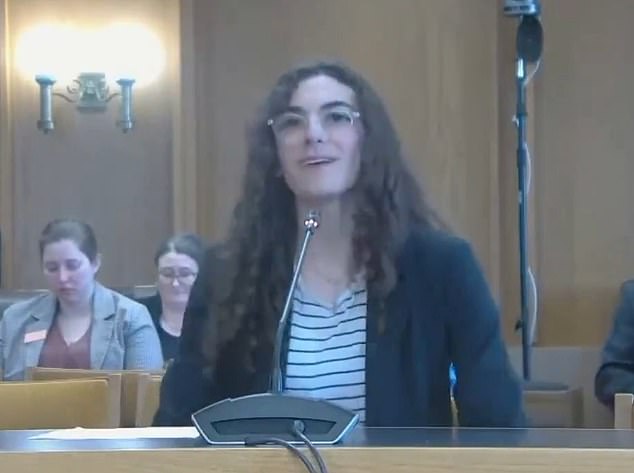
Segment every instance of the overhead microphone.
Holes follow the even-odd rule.
[[[540,60],[543,47],[543,31],[539,16],[541,13],[541,6],[539,0],[505,0],[503,12],[506,16],[515,17],[519,17],[520,21],[516,38],[516,46],[518,59],[530,63],[534,63]]]
[[[505,15],[510,16],[535,16],[541,14],[541,8],[539,0],[505,0],[504,6],[503,10]]]

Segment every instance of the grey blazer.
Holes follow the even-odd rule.
[[[137,369],[158,370],[164,367],[159,339],[147,309],[143,305],[105,287],[96,282],[93,300],[93,322],[91,328],[91,369],[115,370],[128,369]],[[57,305],[56,297],[51,293],[46,293],[28,300],[17,303],[7,308],[0,322],[0,372],[4,380],[24,380],[26,368],[37,366],[47,333],[53,321]]]

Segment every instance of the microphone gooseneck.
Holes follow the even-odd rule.
[[[319,213],[311,209],[308,213],[304,221],[304,236],[291,282],[281,316],[278,325],[274,344],[273,367],[271,379],[271,392],[275,394],[280,394],[283,390],[282,361],[282,347],[288,321],[292,304],[293,297],[301,271],[306,252],[309,242],[319,225]]]

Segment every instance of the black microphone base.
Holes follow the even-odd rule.
[[[303,444],[304,442],[293,433],[293,428],[298,421],[304,434],[315,444],[335,444],[342,440],[344,436],[354,428],[359,420],[359,415],[327,401],[282,394],[263,393],[223,400],[208,406],[192,414],[192,419],[202,438],[208,443],[214,445],[247,445],[265,442],[272,437],[284,440],[291,443]]]

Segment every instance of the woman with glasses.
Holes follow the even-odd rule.
[[[452,424],[449,367],[453,363],[458,381],[454,394],[461,426],[518,426],[524,423],[519,382],[510,366],[501,334],[498,312],[478,264],[468,243],[446,230],[421,193],[402,156],[399,139],[383,103],[365,79],[346,66],[333,63],[316,63],[288,71],[274,86],[248,135],[248,158],[242,193],[225,246],[209,251],[191,295],[184,322],[179,353],[164,377],[156,425],[191,424],[191,413],[215,401],[266,391],[270,387],[275,333],[304,233],[304,220],[311,210],[319,212],[319,225],[309,245],[293,301],[282,357],[284,391],[289,394],[324,399],[358,413],[361,421],[370,426],[444,426]]]
[[[64,219],[53,221],[46,225],[40,237],[39,246],[42,270],[50,290],[29,300],[17,303],[7,308],[0,322],[0,371],[4,380],[24,380],[27,368],[38,366],[55,368],[108,370],[137,369],[157,370],[162,368],[163,362],[159,340],[147,310],[144,306],[101,285],[95,278],[101,262],[93,229],[84,222]]]
[[[187,305],[191,289],[196,279],[204,250],[204,244],[198,236],[191,234],[173,236],[162,242],[155,254],[154,261],[157,268],[157,295],[139,300],[148,308],[153,320],[160,339],[163,356],[166,363],[173,359],[176,354],[181,333],[184,312]]]

